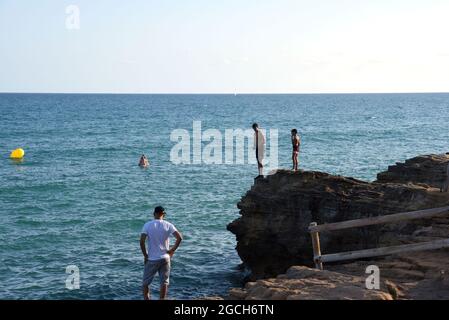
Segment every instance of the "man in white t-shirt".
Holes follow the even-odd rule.
[[[171,265],[170,262],[172,256],[179,246],[182,240],[182,234],[176,229],[174,225],[169,222],[163,220],[166,214],[163,207],[157,206],[154,211],[154,220],[145,223],[141,233],[140,244],[141,249],[144,256],[144,260],[143,293],[145,301],[150,299],[149,287],[156,273],[159,273],[160,285],[160,299],[165,299],[167,295]],[[176,239],[175,245],[171,248],[169,248],[169,238],[172,234]],[[148,248],[148,252],[145,246],[145,240],[147,240]]]
[[[263,163],[265,151],[265,138],[262,132],[257,123],[253,123],[252,127],[254,131],[254,148],[256,151],[256,158],[258,166],[259,176],[259,177],[263,176]]]

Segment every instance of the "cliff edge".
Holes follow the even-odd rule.
[[[399,163],[379,175],[376,181],[370,182],[319,172],[296,172],[280,170],[275,174],[262,179],[256,179],[255,183],[238,204],[241,217],[229,224],[227,229],[236,235],[237,243],[236,249],[249,273],[248,280],[271,278],[284,273],[292,266],[312,266],[312,246],[307,228],[311,222],[329,223],[362,218],[445,206],[449,205],[449,193],[442,193],[440,189],[446,178],[446,169],[449,163],[449,154],[421,156],[408,160],[403,164]],[[449,238],[449,218],[438,218],[362,228],[322,234],[320,238],[323,253],[330,253],[433,240],[441,238]],[[444,257],[449,255],[448,251],[442,250]]]

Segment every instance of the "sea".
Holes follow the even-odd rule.
[[[247,130],[255,122],[268,131],[275,130],[277,135],[267,136],[267,143],[277,144],[278,168],[291,168],[291,150],[290,129],[297,128],[301,137],[300,168],[353,177],[368,181],[375,180],[377,174],[396,162],[421,154],[449,152],[449,94],[425,94],[225,95],[17,94],[0,94],[0,299],[142,299],[141,286],[143,270],[143,258],[139,245],[140,233],[145,222],[151,219],[154,206],[165,206],[168,219],[183,233],[184,240],[173,258],[169,296],[173,299],[191,299],[225,294],[230,288],[240,286],[245,275],[239,267],[241,262],[235,250],[236,239],[225,227],[239,217],[238,202],[252,186],[257,175],[257,166],[250,162],[202,161],[208,157],[201,152],[214,140],[226,150],[225,133],[226,129]],[[192,151],[190,162],[174,161],[174,150],[179,144],[181,132],[189,149],[196,145],[194,130],[195,123],[201,125],[200,156]],[[9,155],[15,148],[23,148],[26,154],[22,161],[10,160]],[[142,153],[150,159],[150,166],[144,170],[137,165]],[[152,286],[153,297],[157,299],[158,281],[157,276]],[[252,142],[247,142],[244,147],[253,153]]]

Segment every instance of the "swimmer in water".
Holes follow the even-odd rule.
[[[139,164],[140,167],[144,167],[144,168],[149,166],[149,161],[145,155],[142,155],[140,159]]]

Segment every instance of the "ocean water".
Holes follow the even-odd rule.
[[[236,239],[225,227],[238,216],[237,202],[251,186],[258,169],[251,164],[177,165],[170,162],[170,151],[175,144],[169,137],[174,129],[187,129],[191,134],[193,121],[202,121],[202,129],[246,129],[255,121],[265,128],[279,129],[279,166],[285,168],[291,167],[290,128],[297,127],[302,137],[300,164],[302,168],[352,176],[360,179],[373,180],[377,172],[384,170],[391,164],[419,154],[449,152],[449,94],[306,95],[88,95],[0,94],[0,299],[140,299],[143,262],[138,242],[142,226],[151,217],[154,206],[162,204],[168,211],[167,219],[175,224],[186,237],[175,256],[169,295],[177,299],[223,294],[231,287],[240,285],[242,275],[237,266],[241,262],[235,251]],[[80,271],[80,290],[68,290],[65,285],[67,265],[77,265]],[[10,151],[20,146],[26,150],[24,162],[17,163],[9,159]],[[152,163],[149,169],[140,169],[137,165],[141,153],[146,153]],[[158,288],[155,280],[152,291]]]

